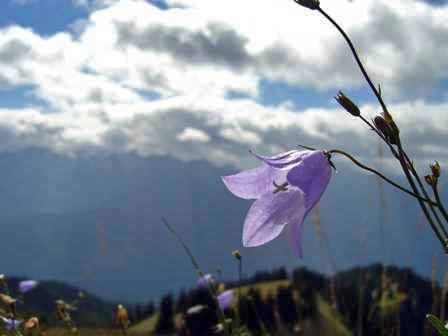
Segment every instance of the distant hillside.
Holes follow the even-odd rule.
[[[383,260],[400,265],[410,265],[422,274],[430,274],[432,256],[443,254],[428,226],[420,223],[421,214],[414,200],[385,185],[383,195],[387,208],[380,210],[377,179],[369,175],[345,166],[343,161],[337,162],[338,170],[319,204],[322,225],[329,242],[329,254],[318,236],[310,216],[304,224],[304,258],[300,259],[291,253],[284,235],[270,243],[255,249],[244,249],[241,245],[242,226],[250,201],[241,200],[229,193],[221,181],[219,176],[236,172],[234,167],[216,167],[204,162],[183,162],[166,156],[146,158],[131,154],[70,158],[38,150],[31,150],[18,153],[1,153],[0,159],[0,237],[8,237],[0,243],[0,255],[9,257],[1,260],[1,273],[68,282],[110,300],[141,301],[157,299],[165,292],[194,285],[195,275],[182,249],[161,223],[161,217],[166,217],[188,244],[203,269],[214,270],[219,268],[226,279],[236,279],[235,265],[230,252],[239,247],[245,255],[245,271],[248,276],[260,270],[284,266],[291,270],[299,265],[320,271],[328,271],[330,255],[337,270]],[[381,242],[380,220],[385,230],[384,247]]]
[[[447,298],[443,298],[443,289],[428,279],[422,278],[411,269],[392,266],[383,267],[378,264],[356,268],[338,273],[330,277],[302,268],[289,272],[284,269],[260,272],[245,280],[242,286],[234,282],[225,284],[225,288],[234,288],[235,298],[230,309],[225,311],[229,318],[238,319],[256,336],[262,326],[270,331],[270,335],[288,335],[299,329],[307,336],[317,335],[324,336],[348,336],[360,334],[367,336],[390,335],[418,336],[431,333],[425,322],[425,315],[430,312],[440,316],[443,312],[448,312]],[[84,293],[84,297],[79,299],[79,289],[59,282],[43,281],[37,288],[22,297],[18,310],[24,316],[37,315],[49,327],[47,335],[61,335],[54,313],[54,300],[61,299],[70,302],[77,301],[78,311],[72,316],[83,331],[79,335],[116,335],[117,329],[95,329],[99,327],[113,328],[113,314],[117,304],[104,301],[88,293]],[[134,336],[166,333],[156,333],[158,322],[162,317],[164,309],[160,310],[166,302],[170,302],[172,325],[179,335],[185,335],[185,324],[186,311],[193,306],[200,304],[211,308],[200,325],[213,325],[217,323],[216,316],[213,312],[213,305],[207,290],[194,288],[180,292],[176,295],[166,293],[157,308],[150,301],[146,304],[126,304],[131,316],[132,323],[129,334]],[[13,294],[19,297],[15,291],[19,278],[13,278],[8,281]],[[192,333],[196,336],[208,335],[207,333]],[[238,302],[238,290],[242,298]],[[446,306],[442,310],[442,302]]]
[[[53,281],[43,281],[34,289],[28,292],[23,295],[17,292],[17,288],[18,282],[25,279],[12,277],[7,280],[12,296],[19,299],[17,310],[20,316],[25,317],[34,316],[38,316],[43,323],[47,325],[56,325],[59,323],[56,319],[55,310],[55,300],[62,300],[77,307],[77,310],[72,313],[72,317],[77,325],[95,327],[104,326],[111,327],[114,315],[115,303],[105,301],[87,292],[81,291],[79,288],[59,282]]]
[[[327,277],[303,268],[295,269],[286,279],[266,276],[269,272],[264,272],[262,277],[255,276],[242,286],[227,283],[227,287],[234,287],[235,293],[240,292],[241,301],[234,300],[231,310],[227,311],[228,317],[239,318],[256,336],[261,328],[259,316],[271,335],[288,335],[298,328],[302,329],[303,335],[340,336],[347,336],[359,334],[370,336],[385,335],[413,335],[418,336],[426,333],[431,334],[425,321],[425,315],[430,312],[439,315],[441,311],[442,289],[427,279],[422,278],[410,269],[388,266],[384,268],[378,263],[370,266],[353,269],[338,273],[332,277]],[[181,293],[173,302],[173,325],[180,329],[184,324],[185,313],[189,307],[200,304],[213,306],[205,291],[198,289]],[[158,321],[161,317],[161,312],[157,312],[130,328],[131,334],[138,335],[156,334]],[[246,305],[248,294],[256,305]],[[182,329],[176,331],[183,335]],[[258,310],[252,312],[253,306]],[[213,314],[208,318],[215,319]],[[448,312],[448,304],[444,310]],[[277,275],[282,273],[272,272]]]

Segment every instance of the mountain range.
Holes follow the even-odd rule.
[[[143,302],[159,298],[165,293],[177,289],[194,287],[197,275],[181,246],[162,224],[161,217],[166,218],[189,246],[204,271],[216,273],[227,281],[237,279],[237,266],[230,252],[239,248],[243,255],[244,274],[249,275],[256,271],[283,266],[290,268],[304,266],[327,273],[377,261],[409,266],[426,275],[430,274],[433,256],[442,259],[442,251],[420,213],[416,201],[384,184],[380,188],[377,178],[336,160],[337,170],[319,206],[323,234],[318,234],[311,216],[305,221],[303,258],[296,257],[288,248],[285,236],[261,247],[247,249],[242,247],[241,234],[245,214],[251,202],[239,199],[228,192],[220,180],[220,176],[236,173],[235,167],[217,167],[203,161],[184,162],[165,156],[146,158],[131,154],[122,154],[69,157],[42,150],[28,150],[0,155],[0,256],[0,273],[39,279],[53,279],[81,287],[106,299]]]

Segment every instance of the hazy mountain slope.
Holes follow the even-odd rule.
[[[245,214],[251,202],[238,199],[226,191],[218,176],[235,172],[235,168],[218,168],[202,162],[187,163],[164,157],[143,158],[131,155],[73,159],[37,151],[0,156],[0,209],[4,214],[0,221],[0,254],[12,256],[1,260],[1,271],[5,273],[63,280],[110,298],[136,300],[156,297],[175,288],[194,286],[196,275],[179,245],[161,224],[161,217],[166,217],[189,244],[203,268],[208,271],[222,270],[226,279],[236,278],[235,265],[230,253],[234,248],[241,248],[241,232]],[[339,162],[339,173],[335,174],[320,206],[322,222],[335,266],[340,269],[385,258],[389,262],[415,265],[420,272],[429,273],[432,255],[442,253],[426,224],[417,226],[422,217],[412,199],[385,186],[386,201],[384,249],[380,242],[379,210],[377,179],[346,168]],[[305,265],[321,271],[329,271],[327,253],[317,238],[312,222],[307,220],[304,236],[304,258],[300,259],[290,253],[284,237],[257,249],[243,249],[246,273],[286,264],[290,267]]]

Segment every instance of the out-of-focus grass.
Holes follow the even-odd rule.
[[[290,280],[277,280],[279,281],[274,281],[242,286],[240,289],[242,296],[246,295],[251,287],[252,288],[258,290],[263,298],[264,300],[270,294],[275,296],[278,288],[282,286],[286,287],[290,285]],[[135,325],[130,328],[130,334],[138,334],[143,333],[150,334],[154,332],[155,327],[159,315],[156,313],[149,318],[142,321]],[[237,304],[236,299],[233,305]],[[234,290],[237,291],[237,288]]]
[[[324,300],[321,296],[318,296],[317,302],[318,306],[318,310],[321,316],[323,321],[322,326],[323,329],[328,329],[329,332],[328,335],[343,336],[352,336],[352,334],[342,321],[342,318],[337,311],[334,310],[328,302]],[[321,334],[327,335],[322,329],[320,333]]]
[[[390,296],[384,295],[382,297],[379,303],[379,306],[381,310],[385,313],[398,310],[400,305],[407,297],[406,293],[399,292]]]
[[[82,328],[77,332],[79,333],[74,333],[70,335],[85,336],[116,336],[123,335],[121,331],[117,329],[113,330],[107,329],[90,329]],[[65,336],[69,335],[69,334],[66,329],[62,328],[53,328],[45,330],[45,335],[48,336]]]
[[[328,335],[335,336],[352,336],[352,334],[344,324],[340,315],[322,297],[318,296],[317,302],[319,315],[316,319],[310,320],[305,323],[305,330],[309,332],[308,334],[314,334],[318,331],[320,335],[324,336]],[[240,288],[242,296],[248,293],[249,289],[253,288],[259,291],[264,299],[270,294],[275,296],[278,288],[283,286],[286,287],[290,285],[290,280],[279,280],[274,281],[243,286]],[[133,336],[154,335],[154,331],[159,315],[160,314],[156,313],[149,318],[144,320],[133,326],[128,330],[128,334]],[[117,329],[113,330],[101,329],[80,329],[77,336],[115,336],[122,335],[121,331]],[[45,331],[46,336],[67,336],[68,334],[66,330],[62,328],[53,328]],[[180,315],[176,317],[181,318]]]
[[[154,332],[155,328],[159,315],[159,313],[155,313],[150,317],[138,323],[130,328],[130,333],[135,334],[144,333],[149,334]]]
[[[269,294],[273,295],[275,297],[278,288],[283,286],[284,287],[288,287],[290,284],[290,280],[277,280],[275,281],[266,282],[255,284],[247,285],[240,287],[241,295],[246,295],[251,288],[255,289],[259,291],[263,299],[266,299]]]

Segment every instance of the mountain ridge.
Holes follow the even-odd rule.
[[[7,165],[0,168],[0,212],[12,204],[7,200],[9,191],[20,185],[13,199],[20,199],[19,207],[7,210],[8,215],[0,218],[0,236],[9,238],[0,246],[0,254],[14,256],[1,262],[2,272],[41,278],[53,278],[75,284],[106,298],[120,300],[133,300],[143,296],[158,298],[161,292],[195,283],[195,273],[182,249],[162,224],[161,220],[164,216],[189,245],[204,271],[220,269],[226,279],[236,278],[235,265],[231,255],[232,250],[239,248],[245,256],[248,275],[265,268],[306,266],[326,273],[380,260],[401,265],[411,265],[423,274],[430,274],[432,255],[441,256],[441,250],[428,227],[424,225],[417,204],[409,197],[384,184],[386,210],[380,210],[377,181],[374,177],[338,164],[339,173],[334,175],[320,203],[321,223],[328,240],[329,254],[317,234],[310,215],[304,225],[304,259],[299,259],[290,252],[283,236],[257,249],[244,249],[240,241],[244,217],[251,202],[239,199],[228,192],[219,177],[237,171],[231,167],[215,167],[203,162],[183,162],[167,157],[144,158],[129,154],[90,158],[68,158],[44,152],[36,151],[16,154],[10,162],[4,153],[0,158],[0,162],[9,161]],[[385,247],[380,248],[380,220],[385,220]],[[10,170],[18,161],[28,164],[6,177],[2,170]],[[50,172],[57,172],[58,177],[52,181]],[[332,256],[334,266],[329,265],[328,255]],[[63,194],[65,201],[53,201]],[[51,212],[43,214],[49,207]],[[400,249],[396,249],[398,240]]]

